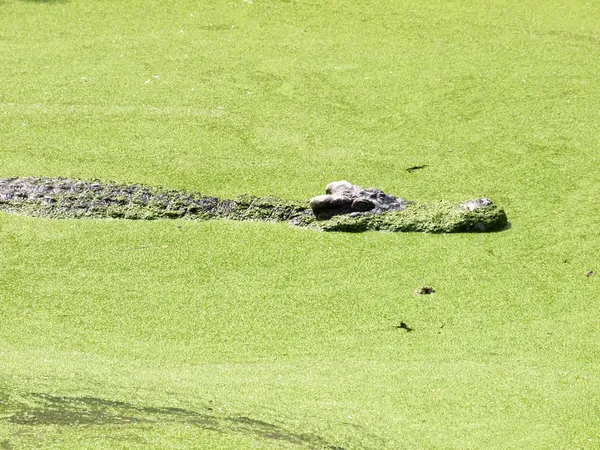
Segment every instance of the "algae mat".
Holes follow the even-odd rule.
[[[142,185],[230,200],[244,192],[256,198],[308,200],[332,180],[347,179],[429,205],[444,199],[451,205],[488,195],[506,212],[512,227],[496,233],[320,233],[278,222],[223,220],[62,220],[0,213],[0,448],[215,448],[222,449],[342,447],[346,449],[447,448],[597,448],[600,437],[600,265],[599,261],[600,97],[600,3],[582,0],[519,1],[207,0],[6,0],[0,1],[0,177],[63,177],[74,180],[112,180],[119,186]]]

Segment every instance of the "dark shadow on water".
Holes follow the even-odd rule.
[[[213,413],[213,409],[208,407],[202,412],[170,407],[146,407],[124,402],[91,397],[68,397],[56,396],[40,393],[31,393],[25,402],[3,402],[12,412],[7,418],[8,422],[20,425],[42,426],[46,425],[65,426],[127,425],[161,423],[179,423],[217,432],[250,435],[260,438],[279,441],[306,448],[343,449],[328,443],[321,437],[306,433],[298,433],[287,430],[281,426],[243,416],[229,416]],[[0,448],[7,448],[8,442],[1,442]]]
[[[498,229],[486,231],[485,233],[497,233],[506,231],[511,229],[512,227],[512,225],[510,221],[508,221],[504,227]]]

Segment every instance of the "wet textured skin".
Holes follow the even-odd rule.
[[[369,231],[450,233],[455,232],[480,232],[502,230],[507,224],[506,214],[488,199],[476,199],[456,205],[446,202],[425,204],[402,200],[374,188],[365,189],[344,181],[330,183],[326,189],[327,195],[312,198],[309,206],[306,202],[281,200],[274,197],[241,196],[230,200],[204,196],[200,194],[173,190],[167,190],[141,185],[124,185],[110,182],[73,180],[65,178],[27,177],[0,179],[0,210],[33,216],[55,218],[103,218],[144,220],[163,219],[186,219],[197,220],[224,219],[254,221],[286,221],[295,226],[307,227],[322,231],[360,232]]]
[[[369,188],[365,189],[360,186],[352,184],[344,180],[329,183],[326,187],[326,194],[315,197],[311,199],[310,206],[317,218],[328,219],[336,215],[345,214],[361,215],[368,214],[380,214],[386,212],[405,210],[409,202],[388,194],[377,188]]]

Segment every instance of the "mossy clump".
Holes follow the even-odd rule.
[[[493,205],[471,211],[463,208],[459,205],[446,202],[438,202],[436,203],[411,203],[405,210],[379,214],[347,215],[336,216],[331,219],[319,222],[319,227],[324,231],[358,232],[371,231],[444,233],[468,232],[477,232],[494,231],[502,229],[507,225],[507,217],[503,209]]]

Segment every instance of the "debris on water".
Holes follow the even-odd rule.
[[[407,332],[411,332],[414,331],[413,328],[409,327],[406,323],[402,321],[399,326],[398,324],[396,327],[396,328],[406,330]]]
[[[429,166],[427,165],[416,165],[418,166],[413,166],[406,169],[407,172],[410,173],[414,172],[418,170],[424,169],[425,168]]]
[[[420,288],[415,291],[415,295],[427,295],[432,294],[436,292],[434,288],[430,286],[425,286],[421,288]]]
[[[591,270],[586,273],[586,277],[588,277],[588,278],[596,274],[595,273],[593,270]]]

